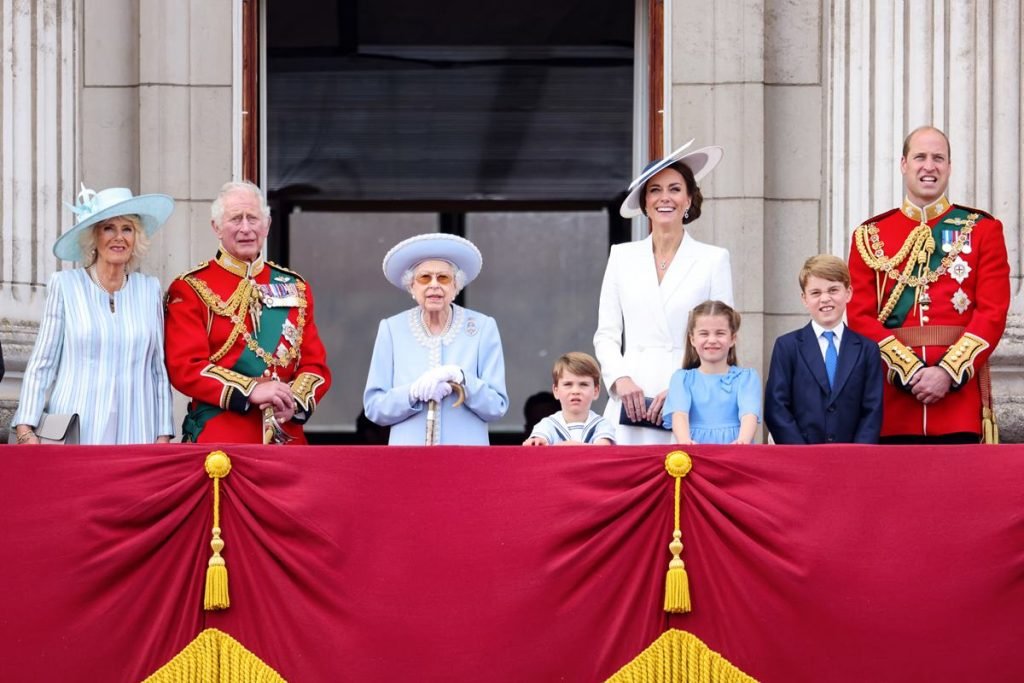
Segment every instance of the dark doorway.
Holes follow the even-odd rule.
[[[613,0],[576,0],[558,3],[449,0],[436,3],[389,0],[373,2],[266,0],[266,185],[276,216],[270,255],[308,276],[316,294],[318,324],[328,346],[336,383],[308,430],[320,441],[351,442],[378,320],[412,305],[407,296],[388,285],[379,271],[383,254],[399,239],[425,231],[455,232],[474,240],[484,253],[484,274],[464,292],[465,304],[496,317],[503,338],[510,398],[509,415],[492,428],[492,443],[514,442],[523,423],[522,406],[527,396],[550,387],[550,363],[565,350],[591,351],[599,287],[609,244],[629,239],[629,224],[618,218],[617,207],[631,174],[634,106],[634,4]]]

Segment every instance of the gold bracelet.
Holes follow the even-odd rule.
[[[34,430],[27,430],[20,433],[16,433],[17,443],[20,445],[28,443],[29,439],[36,436]]]

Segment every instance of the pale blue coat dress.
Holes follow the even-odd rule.
[[[54,273],[49,280],[45,307],[37,339],[26,368],[18,409],[11,424],[37,425],[44,410],[50,414],[79,414],[81,444],[151,444],[161,435],[173,436],[171,390],[164,362],[163,307],[160,284],[156,278],[132,272],[125,286],[114,294],[115,312],[111,313],[108,293],[91,280],[87,272],[82,268]]]
[[[363,398],[365,413],[372,422],[391,428],[389,444],[394,445],[424,445],[426,433],[426,403],[409,401],[409,386],[429,369],[442,365],[455,365],[461,368],[465,377],[466,401],[461,407],[452,408],[456,396],[454,392],[441,402],[439,414],[439,444],[489,445],[487,423],[500,419],[507,411],[508,406],[502,346],[495,319],[472,310],[452,304],[451,326],[442,335],[430,336],[422,322],[421,308],[416,307],[381,321],[379,326]]]
[[[760,423],[762,388],[758,373],[752,368],[741,368],[731,365],[725,374],[704,374],[698,368],[677,370],[671,378],[669,390],[663,409],[663,420],[665,428],[671,430],[673,425],[673,412],[688,413],[691,439],[698,444],[729,444],[738,439],[742,417],[752,413]]]

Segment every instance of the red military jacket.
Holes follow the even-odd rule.
[[[166,295],[165,353],[170,381],[176,389],[191,398],[183,430],[184,441],[263,443],[263,418],[258,406],[250,406],[247,398],[260,379],[274,377],[289,384],[297,407],[295,417],[281,427],[300,444],[305,442],[302,426],[331,385],[331,375],[314,319],[312,289],[297,273],[260,259],[252,263],[237,261],[221,250],[212,262],[205,262],[173,280]]]
[[[853,295],[847,309],[849,327],[879,343],[888,381],[885,388],[882,435],[939,435],[960,432],[982,433],[983,405],[977,374],[995,348],[1004,330],[1010,299],[1009,267],[1002,225],[998,220],[979,210],[950,204],[945,197],[922,210],[906,200],[902,207],[874,217],[855,230],[849,258]],[[954,389],[939,401],[927,407],[903,387],[913,374],[924,366],[940,366],[952,376]]]

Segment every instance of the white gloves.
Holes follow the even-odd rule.
[[[409,396],[412,403],[431,400],[440,401],[452,392],[452,387],[448,382],[462,383],[464,377],[461,368],[455,365],[444,365],[426,371],[410,385]]]
[[[464,374],[462,370],[459,366],[451,364],[443,365],[435,369],[435,372],[442,373],[443,371],[443,381],[450,381],[459,384],[464,383]]]
[[[433,387],[428,398],[439,403],[443,398],[452,393],[452,386],[446,381],[441,381]]]

